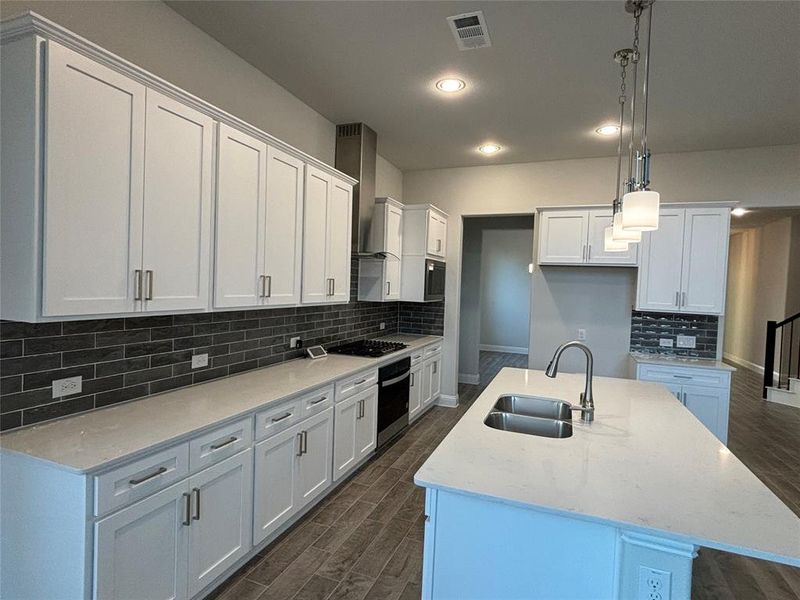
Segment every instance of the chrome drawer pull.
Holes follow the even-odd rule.
[[[326,399],[327,401],[327,396],[326,396],[321,397],[321,398],[311,402],[310,405],[315,405],[325,401]]]
[[[147,278],[147,294],[145,298],[146,301],[152,301],[153,299],[154,276],[154,272],[151,270],[146,270],[145,274]]]
[[[223,448],[237,441],[239,438],[235,436],[231,436],[230,438],[225,441],[218,444],[212,445],[210,446],[210,450],[215,451],[219,449]]]
[[[135,292],[134,301],[142,301],[143,285],[143,272],[139,269],[134,270],[135,278]]]
[[[361,379],[361,380],[354,382],[354,384],[355,386],[360,385],[366,382],[366,379]]]
[[[156,471],[150,474],[138,479],[133,479],[129,480],[129,485],[136,486],[163,474],[168,471],[167,467],[162,466]]]
[[[265,277],[266,289],[264,296],[264,297],[269,298],[271,297],[271,291],[272,287],[271,282],[271,275],[266,275]]]
[[[279,417],[273,418],[270,420],[274,423],[276,423],[284,420],[292,416],[292,412],[287,412],[287,413]]]
[[[676,378],[689,380],[694,378],[691,376],[681,375],[677,374],[673,374],[672,377]]]

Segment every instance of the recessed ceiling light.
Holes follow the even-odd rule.
[[[463,80],[455,78],[446,78],[440,80],[436,82],[436,88],[442,92],[451,93],[457,92],[462,90],[466,87],[466,83]]]
[[[616,135],[619,131],[619,125],[608,124],[610,125],[604,125],[596,129],[596,133],[602,136],[609,136]]]
[[[479,146],[478,150],[482,153],[488,155],[495,154],[501,150],[501,146],[493,143],[487,143]]]
[[[741,207],[737,207],[733,209],[732,208],[731,214],[737,217],[743,216],[749,212],[747,209]]]

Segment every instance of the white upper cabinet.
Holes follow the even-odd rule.
[[[265,253],[262,289],[265,305],[275,306],[300,304],[301,289],[304,163],[298,159],[271,146],[268,151],[267,167]]]
[[[427,256],[444,261],[446,256],[447,228],[447,214],[431,204],[421,204],[419,205],[404,205],[403,210],[403,226],[402,251],[404,255],[415,256]]]
[[[538,213],[539,224],[538,265],[637,266],[637,244],[631,244],[626,252],[605,252],[604,247],[605,228],[611,225],[613,221],[612,209],[581,209],[543,210]]]
[[[435,211],[428,211],[428,218],[427,245],[427,253],[434,256],[444,257],[446,250],[446,232],[447,218]]]
[[[642,258],[637,287],[637,310],[715,314],[724,314],[730,216],[728,207],[672,208],[661,208],[658,230],[643,235]]]
[[[247,307],[258,306],[261,300],[262,276],[264,272],[264,250],[267,148],[265,143],[224,124],[220,124],[217,179],[214,307]]]
[[[143,247],[144,294],[143,309],[149,311],[207,309],[209,292],[214,120],[206,115],[152,90],[148,90],[146,118]]]
[[[352,186],[308,165],[306,176],[303,228],[303,248],[302,303],[349,302],[351,240]]]
[[[371,224],[369,252],[385,252],[385,259],[363,258],[359,261],[359,300],[378,302],[383,301],[396,301],[401,299],[401,265],[403,249],[403,205],[391,198],[377,198]]]
[[[46,163],[44,169],[42,315],[57,316],[134,312],[138,280],[135,270],[141,270],[145,123],[145,86],[56,43],[49,42],[46,72],[44,154]]]

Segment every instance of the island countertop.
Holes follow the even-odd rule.
[[[374,368],[409,355],[415,350],[440,341],[441,336],[396,334],[379,339],[406,343],[408,348],[376,358],[367,358],[336,354],[318,359],[298,359],[228,377],[13,431],[0,435],[0,452],[15,452],[69,471],[82,473],[99,471],[191,436],[200,431],[281,402],[364,369]]]
[[[501,394],[532,395],[577,402],[584,385],[584,375],[561,373],[553,380],[540,371],[506,368],[499,373],[414,476],[420,486],[473,495],[500,502],[664,536],[692,544],[800,566],[800,518],[789,509],[661,384],[603,377],[594,377],[595,421],[590,424],[582,423],[575,413],[573,436],[561,440],[491,429],[483,421]]]

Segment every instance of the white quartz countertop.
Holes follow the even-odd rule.
[[[401,334],[380,339],[407,343],[409,348],[375,359],[334,354],[318,359],[299,359],[225,378],[26,428],[0,435],[0,450],[20,453],[72,471],[81,472],[97,471],[190,436],[195,433],[327,384],[363,369],[379,366],[410,354],[413,350],[441,341],[442,337]]]
[[[584,374],[560,374],[552,380],[539,371],[504,368],[500,372],[414,476],[417,485],[458,492],[586,520],[606,523],[699,545],[800,566],[800,518],[793,513],[661,384],[640,381],[594,377],[595,422],[583,424],[575,413],[573,437],[553,439],[496,430],[483,423],[500,394],[535,395],[577,402],[584,385]]]
[[[631,359],[640,364],[648,364],[679,367],[685,367],[704,368],[728,371],[737,371],[734,367],[719,360],[687,357],[631,352]]]

